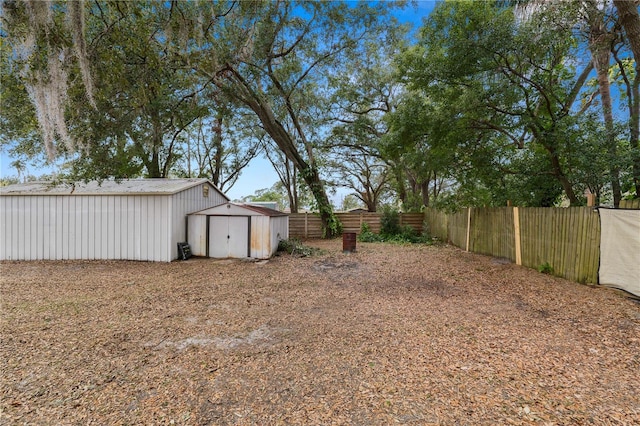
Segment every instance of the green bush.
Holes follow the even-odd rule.
[[[420,235],[409,225],[400,226],[399,224],[395,227],[396,229],[395,234],[382,233],[378,234],[373,233],[367,223],[363,223],[361,227],[361,231],[357,239],[362,242],[388,242],[401,244],[416,243],[431,244],[431,239],[427,236]],[[389,229],[394,229],[391,227],[386,231],[389,232]]]
[[[553,274],[554,272],[554,268],[547,262],[544,263],[539,266],[538,265],[538,270],[540,273],[547,274]]]
[[[364,222],[361,226],[361,231],[358,237],[358,241],[365,242],[380,242],[385,240],[381,236],[372,232],[368,223]]]
[[[284,240],[280,240],[278,244],[278,252],[285,252],[291,255],[299,257],[306,257],[315,255],[319,254],[323,251],[317,248],[306,246],[299,239],[295,238]]]
[[[381,230],[380,234],[384,236],[394,236],[400,234],[401,230],[399,218],[399,212],[395,209],[386,205],[383,210],[382,215],[380,219],[381,226]]]
[[[332,213],[329,219],[327,224],[327,228],[323,229],[323,233],[322,237],[326,239],[328,233],[334,237],[338,236],[343,232],[342,224],[336,215]]]

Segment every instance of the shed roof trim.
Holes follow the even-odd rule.
[[[288,214],[283,212],[264,207],[246,204],[242,204],[234,203],[229,202],[221,205],[205,209],[191,214],[195,214],[206,215],[208,214],[213,215],[219,214],[220,215],[225,215],[227,209],[226,206],[233,206],[242,209],[249,210],[248,214],[251,215],[251,213],[260,215],[273,217],[282,216],[288,216]]]
[[[226,196],[208,180],[199,178],[181,179],[174,179],[156,178],[154,179],[124,179],[119,181],[107,180],[101,182],[93,181],[88,182],[66,183],[55,184],[51,182],[30,182],[0,187],[0,195],[130,195],[171,195],[202,184],[208,184],[221,194],[224,198],[228,200]]]

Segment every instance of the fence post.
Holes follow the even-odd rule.
[[[521,241],[520,228],[519,211],[518,207],[513,207],[514,232],[515,242],[515,257],[516,265],[522,265],[521,252]]]
[[[471,212],[472,208],[470,206],[468,209],[467,225],[466,242],[466,251],[468,252],[470,248],[470,232],[471,216]]]
[[[304,231],[305,238],[308,238],[308,212],[305,212],[305,233]]]

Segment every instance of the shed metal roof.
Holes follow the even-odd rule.
[[[226,198],[209,180],[200,178],[174,179],[154,178],[156,179],[125,179],[117,181],[112,180],[70,183],[36,182],[30,182],[0,187],[0,195],[125,195],[171,195],[196,186],[207,183]]]
[[[289,214],[276,210],[264,207],[247,204],[241,204],[229,202],[228,203],[202,210],[197,212],[191,213],[193,215],[235,215],[239,211],[248,210],[247,214],[275,217],[282,216],[289,216]],[[233,207],[233,211],[229,212],[229,207]]]
[[[266,207],[253,205],[249,204],[244,204],[240,206],[250,210],[252,210],[266,216],[288,216],[288,214],[277,210]]]

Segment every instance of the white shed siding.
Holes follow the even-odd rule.
[[[16,188],[8,187],[2,188],[0,195],[0,259],[15,260],[64,259],[118,259],[168,261],[177,259],[177,242],[185,241],[185,222],[187,213],[212,207],[226,202],[227,198],[207,181],[203,179],[176,182],[156,180],[128,182],[121,187],[110,182],[102,187],[90,184],[85,187],[77,185],[75,193],[71,188],[24,184]],[[208,197],[203,196],[203,185],[209,186]],[[115,191],[124,187],[125,192],[120,194]],[[166,192],[151,193],[153,188]]]
[[[51,259],[124,259],[166,261],[172,260],[168,245],[171,240],[169,225],[169,196],[145,196],[20,196],[0,197],[1,228],[0,254],[2,259],[32,260]]]
[[[186,239],[190,246],[191,251],[194,256],[206,256],[206,226],[207,216],[201,215],[191,215],[188,219],[188,238]]]
[[[251,257],[263,259],[269,258],[276,253],[280,240],[288,238],[288,216],[265,216],[253,215],[251,218]]]
[[[271,254],[270,252],[269,225],[269,216],[251,216],[251,257],[260,259],[269,258]]]
[[[271,255],[275,254],[277,250],[279,242],[282,240],[285,240],[289,238],[288,232],[289,230],[288,216],[281,216],[277,217],[272,217],[270,225],[271,227],[270,235],[271,241]]]
[[[227,198],[213,187],[209,187],[208,197],[204,197],[202,185],[198,185],[174,195],[172,199],[172,210],[171,227],[173,230],[171,237],[170,247],[171,253],[171,260],[177,259],[178,255],[177,250],[177,243],[186,241],[186,232],[187,214],[219,205],[228,202]]]

